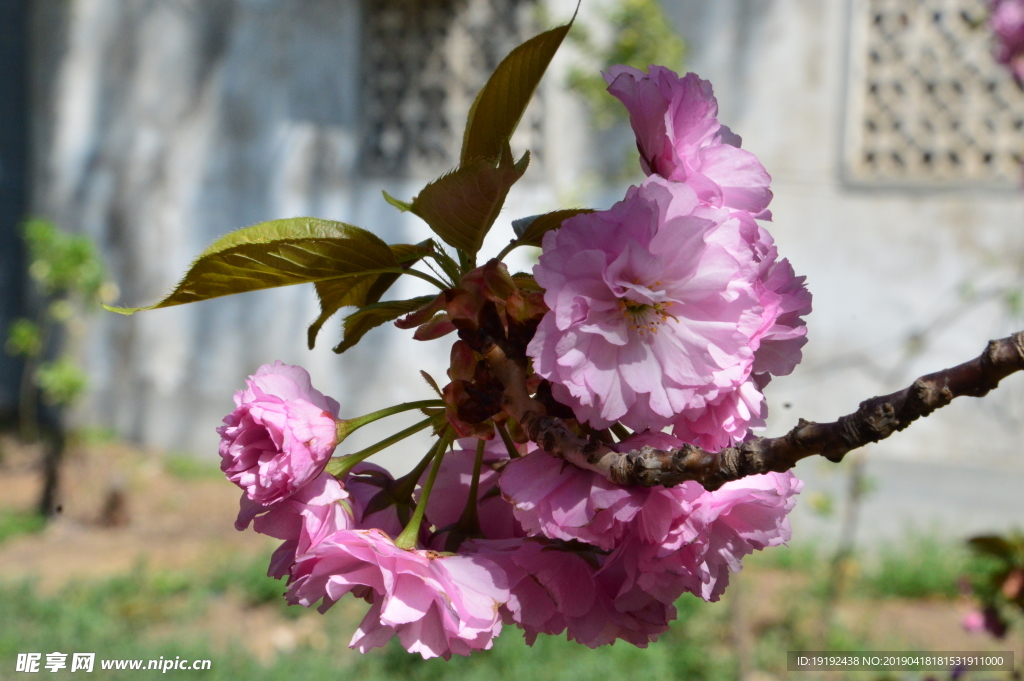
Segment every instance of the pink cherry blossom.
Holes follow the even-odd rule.
[[[336,423],[339,407],[337,402],[312,388],[309,374],[301,367],[286,365],[279,361],[272,365],[264,365],[247,380],[247,388],[234,394],[236,410],[224,418],[224,426],[219,427],[221,468],[230,480],[246,491],[252,501],[264,505],[270,505],[293,494],[322,471],[337,444]]]
[[[579,540],[610,551],[618,544],[627,527],[652,493],[651,489],[638,487],[629,488],[613,484],[598,474],[578,468],[555,458],[535,448],[530,454],[510,462],[502,472],[500,483],[503,495],[511,503],[516,518],[528,534],[564,540]]]
[[[306,484],[290,497],[270,506],[255,503],[244,493],[241,498],[239,514],[235,524],[236,529],[244,531],[251,523],[256,532],[284,540],[283,544],[276,550],[270,561],[269,576],[279,578],[286,576],[294,564],[296,556],[304,554],[326,537],[340,530],[352,528],[353,522],[351,508],[346,501],[350,496],[334,477],[322,472],[318,477]]]
[[[996,38],[996,45],[995,56],[998,61],[1008,67],[1018,81],[1024,80],[1024,0],[992,0],[989,24]]]
[[[792,372],[801,359],[807,331],[803,317],[811,311],[811,294],[806,290],[805,277],[796,277],[788,260],[777,260],[777,250],[770,234],[748,214],[734,211],[731,216],[738,221],[743,239],[741,248],[733,253],[738,259],[751,258],[758,263],[758,275],[754,287],[761,309],[761,323],[750,339],[750,346],[754,351],[754,361],[750,375],[744,382],[722,391],[702,405],[695,405],[683,411],[674,422],[673,433],[685,441],[712,451],[716,451],[744,440],[752,429],[764,427],[767,410],[762,391],[774,375],[786,375]]]
[[[695,190],[701,201],[718,206],[748,211],[761,217],[770,217],[765,211],[773,195],[769,188],[771,178],[754,155],[739,148],[741,139],[717,121],[718,106],[710,83],[689,72],[682,78],[666,67],[651,65],[648,73],[626,66],[613,66],[605,75],[610,93],[626,105],[637,140],[643,171],[649,175],[656,174],[674,181],[685,182]]]
[[[430,547],[443,551],[449,530],[459,521],[466,507],[472,478],[478,440],[474,438],[463,438],[457,441],[457,448],[445,456],[440,466],[431,495],[428,500],[425,513],[427,521],[436,528]],[[501,439],[496,438],[485,443],[484,457],[477,490],[477,514],[482,536],[489,539],[505,539],[525,536],[525,533],[514,516],[512,506],[497,493],[499,474],[494,468],[505,465],[510,458]]]
[[[751,339],[762,325],[762,309],[754,287],[760,265],[752,256],[742,221],[727,211],[701,206],[689,186],[651,175],[640,187],[630,188],[625,199],[606,211],[580,215],[565,221],[560,229],[545,234],[543,254],[533,272],[549,308],[528,348],[536,372],[551,381],[555,398],[571,407],[578,418],[600,429],[618,421],[636,430],[665,428],[685,409],[702,406],[745,382],[754,363]]]
[[[676,613],[673,605],[662,603],[642,592],[631,602],[616,597],[621,589],[624,575],[602,569],[606,556],[584,544],[535,539],[498,541],[478,540],[466,543],[463,549],[473,555],[480,555],[500,565],[508,577],[510,596],[501,610],[506,623],[514,623],[523,629],[528,644],[532,645],[540,633],[552,635],[566,632],[567,638],[592,648],[624,640],[639,647],[645,647],[665,631]]]
[[[750,430],[764,427],[767,409],[764,397],[756,381],[756,377],[752,376],[734,388],[723,391],[703,404],[682,410],[674,422],[673,434],[682,440],[711,451],[717,451],[742,441],[748,434]]]
[[[748,335],[748,348],[754,352],[754,363],[741,379],[709,386],[676,407],[673,422],[675,435],[713,451],[744,440],[752,429],[763,427],[767,410],[761,390],[773,375],[789,374],[799,361],[806,334],[803,318],[810,310],[810,296],[801,277],[796,277],[788,261],[779,260],[771,236],[752,219],[769,217],[766,208],[771,199],[770,178],[755,156],[738,148],[741,140],[717,120],[718,106],[710,84],[691,73],[681,77],[666,68],[652,65],[647,73],[625,66],[612,67],[606,75],[610,93],[621,100],[629,112],[645,172],[687,185],[704,205],[727,209],[728,219],[696,209],[692,212],[720,223],[736,223],[744,239],[731,251],[738,262],[756,261],[758,272],[752,284],[762,322]],[[592,418],[592,409],[578,409],[576,403],[587,406],[587,397],[580,388],[560,378],[553,378],[555,397],[573,407],[579,417],[595,425],[602,420]],[[665,427],[656,419],[632,420],[636,429]],[[633,408],[638,412],[646,405],[640,404]]]
[[[364,461],[355,466],[345,480],[345,487],[350,492],[355,520],[353,527],[359,529],[379,529],[392,538],[397,537],[403,530],[405,523],[399,516],[398,508],[393,499],[388,497],[388,491],[395,481],[389,471],[375,464]]]
[[[528,534],[566,541],[579,540],[606,551],[614,550],[630,535],[640,537],[646,544],[660,545],[668,537],[673,524],[693,511],[693,501],[705,492],[700,486],[671,488],[615,485],[599,474],[576,467],[549,455],[538,448],[523,457],[510,462],[503,471],[500,481],[503,496],[513,505],[515,515]],[[614,446],[618,451],[627,451],[648,445],[661,449],[679,448],[684,442],[667,434],[647,431],[633,436]]]
[[[529,532],[561,540],[581,538],[613,553],[591,552],[592,576],[598,606],[590,601],[590,582],[567,576],[567,584],[587,584],[580,609],[586,606],[586,616],[565,618],[564,597],[557,597],[558,578],[567,567],[552,568],[549,576],[528,560],[530,549],[518,549],[515,544],[505,544],[496,556],[484,552],[507,572],[512,595],[508,605],[509,617],[528,632],[528,638],[569,628],[571,636],[597,646],[619,637],[634,642],[652,639],[674,615],[671,606],[686,591],[708,600],[718,600],[728,583],[729,571],[739,571],[742,558],[751,552],[784,543],[790,536],[788,517],[802,483],[790,473],[753,476],[727,484],[711,493],[692,481],[673,488],[621,488],[629,503],[595,504],[607,484],[601,476],[565,464],[538,450],[509,464],[501,478],[502,491],[516,507],[516,515]],[[684,442],[665,433],[644,432],[617,445],[622,450],[650,445],[662,449],[678,448]],[[586,626],[608,627],[604,634],[583,632]],[[621,621],[610,613],[629,613],[629,617]]]
[[[779,260],[777,248],[770,233],[747,213],[734,210],[730,215],[738,221],[742,238],[741,247],[733,254],[740,259],[750,258],[757,263],[758,273],[755,283],[755,289],[761,309],[761,323],[750,339],[755,352],[754,374],[788,375],[801,360],[801,349],[806,342],[806,323],[802,318],[811,312],[811,294],[806,290],[805,277],[797,277],[787,259]]]
[[[616,584],[612,597],[619,611],[654,607],[652,599],[668,607],[685,591],[710,600],[717,600],[728,582],[728,572],[739,570],[742,557],[756,550],[783,543],[791,536],[787,517],[803,484],[790,473],[759,475],[729,483],[711,493],[693,481],[671,488],[618,488],[620,495],[606,499],[608,484],[601,475],[573,467],[538,450],[507,465],[500,482],[504,496],[514,505],[516,516],[530,534],[558,540],[581,539],[612,554],[601,560],[601,578]],[[684,441],[667,434],[648,431],[634,435],[615,446],[620,452],[649,445],[664,450],[681,447]],[[511,592],[516,595],[516,577],[502,559],[496,559],[509,575]],[[536,631],[547,630],[534,624]]]
[[[465,655],[491,647],[493,638],[502,631],[498,608],[509,599],[506,575],[495,563],[480,556],[444,556],[432,551],[399,549],[382,531],[372,530],[341,530],[323,539],[309,551],[298,557],[292,570],[288,600],[308,607],[322,600],[320,611],[324,612],[343,596],[350,592],[371,602],[371,607],[349,645],[363,652],[382,645],[395,635],[408,651],[419,653],[425,658],[440,656],[448,659],[452,654]]]
[[[664,602],[671,603],[686,590],[707,600],[717,600],[728,584],[728,573],[739,571],[742,558],[754,551],[785,543],[791,536],[788,514],[794,506],[803,483],[790,472],[750,476],[727,483],[717,490],[708,492],[696,482],[687,482],[666,491],[666,496],[674,497],[674,507],[684,511],[657,511],[650,503],[639,516],[644,521],[658,523],[656,529],[631,532],[609,560],[622,562],[625,571],[640,589]],[[658,440],[648,439],[646,443],[664,450],[683,443],[665,434],[657,434]],[[642,443],[647,434],[636,438]]]
[[[790,470],[784,473],[770,473],[752,476],[728,483],[718,490],[706,493],[695,503],[695,513],[689,517],[693,529],[700,529],[699,541],[707,544],[705,562],[711,577],[701,596],[709,600],[717,600],[727,587],[729,572],[738,572],[741,568],[741,559],[754,551],[784,544],[792,535],[788,515],[796,503],[795,497],[804,485]]]

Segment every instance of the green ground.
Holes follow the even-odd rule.
[[[166,658],[212,659],[211,671],[169,671],[175,678],[230,679],[433,679],[442,674],[462,681],[512,679],[562,680],[635,679],[640,669],[644,679],[736,679],[742,662],[737,652],[737,601],[708,604],[688,596],[678,601],[679,619],[661,640],[644,651],[622,643],[592,651],[558,637],[541,637],[532,649],[526,646],[519,631],[508,627],[491,651],[465,659],[423,661],[394,645],[370,655],[353,654],[345,645],[360,615],[356,602],[322,615],[282,605],[281,584],[264,576],[264,559],[222,565],[204,575],[186,571],[165,572],[141,566],[127,575],[90,583],[70,583],[51,595],[41,595],[28,583],[0,588],[0,678],[14,678],[12,663],[18,652],[98,652],[98,657],[150,659]],[[749,621],[764,604],[748,603],[761,588],[775,592],[776,617],[754,623],[745,653],[748,666],[776,677],[785,677],[785,650],[819,648],[818,622],[828,579],[827,563],[811,547],[783,548],[754,558],[737,582]],[[886,600],[913,599],[951,606],[957,595],[957,580],[971,568],[961,550],[920,538],[903,550],[889,549],[875,565],[851,580],[845,602],[871,608]],[[301,630],[306,619],[317,633],[262,661],[256,660],[244,641],[230,638],[213,646],[209,641],[210,611],[227,600],[244,616],[257,613]],[[907,649],[901,637],[873,638],[853,625],[838,624],[831,631],[828,647],[846,650]],[[102,679],[134,678],[151,672],[97,670]],[[851,678],[884,678],[878,674],[858,673]]]
[[[542,637],[529,649],[517,629],[507,627],[491,651],[452,660],[422,660],[394,645],[363,656],[346,647],[366,606],[360,601],[344,600],[325,615],[282,604],[283,585],[264,576],[271,546],[252,533],[239,533],[230,528],[239,493],[217,476],[185,459],[155,460],[129,450],[107,449],[70,458],[65,517],[45,529],[31,514],[36,476],[13,456],[0,473],[0,679],[32,678],[14,671],[18,652],[95,652],[98,659],[211,659],[210,671],[168,671],[169,679],[276,679],[449,679],[499,681],[675,679],[765,681],[776,679],[947,679],[949,673],[854,673],[830,676],[786,672],[786,651],[828,648],[838,650],[1011,650],[1024,651],[1021,627],[1005,642],[964,632],[959,621],[974,605],[959,591],[963,578],[978,570],[958,543],[917,535],[834,570],[826,548],[803,544],[771,550],[749,558],[721,603],[708,604],[687,595],[678,602],[679,618],[668,633],[645,650],[621,643],[593,651],[558,637]],[[112,528],[99,523],[107,479],[116,479],[127,495],[128,523]],[[97,668],[92,679],[153,678],[155,671],[103,671]],[[843,576],[840,599],[830,608],[828,598],[835,573]],[[1007,673],[976,673],[967,680],[1010,679]],[[68,669],[51,677],[70,676]]]

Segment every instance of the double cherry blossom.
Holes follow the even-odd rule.
[[[533,272],[549,308],[528,349],[536,372],[553,383],[553,396],[572,407],[578,418],[600,430],[617,421],[635,430],[672,428],[676,436],[714,451],[743,440],[751,428],[763,426],[766,409],[761,391],[773,375],[789,374],[799,361],[806,333],[802,317],[810,311],[810,295],[787,261],[778,259],[772,238],[755,218],[765,216],[771,196],[768,174],[752,154],[739,148],[740,139],[717,121],[717,105],[710,84],[691,73],[681,78],[664,67],[652,66],[649,74],[623,66],[608,72],[609,91],[627,105],[647,179],[607,211],[578,215],[544,236],[543,253]]]
[[[445,453],[446,436],[413,472],[397,480],[373,463],[327,467],[339,439],[338,403],[313,388],[306,370],[278,363],[261,367],[235,397],[236,409],[220,428],[222,469],[243,491],[237,525],[284,541],[271,560],[269,575],[287,580],[287,601],[326,610],[348,593],[371,604],[350,645],[364,652],[395,638],[410,652],[447,658],[489,648],[504,624],[518,626],[531,644],[539,634],[562,634],[591,648],[621,640],[643,647],[667,630],[682,593],[717,601],[745,555],[789,539],[788,515],[802,484],[789,472],[747,477],[710,492],[693,481],[671,488],[624,487],[553,457],[520,435],[514,444],[498,418],[467,428],[467,418],[492,407],[472,403],[469,388],[491,379],[467,342],[459,340],[453,359],[448,419],[464,437]],[[764,388],[773,376],[789,374],[800,360],[810,296],[759,220],[769,219],[770,177],[754,155],[740,148],[740,138],[717,121],[717,105],[709,82],[653,65],[648,72],[617,66],[606,75],[610,92],[627,106],[646,178],[609,210],[577,215],[546,235],[534,278],[543,291],[543,301],[505,293],[500,267],[471,272],[474,306],[452,307],[458,296],[439,297],[425,318],[447,305],[446,330],[468,330],[458,312],[493,305],[511,332],[526,329],[534,389],[540,384],[584,427],[635,431],[613,446],[624,452],[647,445],[667,450],[691,442],[713,451],[741,441],[765,422]]]

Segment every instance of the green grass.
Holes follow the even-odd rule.
[[[466,658],[424,660],[403,650],[396,641],[365,656],[348,651],[347,644],[358,622],[351,609],[337,607],[323,616],[330,644],[323,649],[301,648],[277,657],[273,664],[262,666],[240,647],[214,652],[193,626],[217,599],[234,590],[252,604],[279,601],[283,585],[262,576],[266,561],[249,564],[243,562],[208,579],[187,573],[153,572],[140,567],[128,575],[91,585],[73,584],[54,596],[41,596],[28,584],[0,587],[0,679],[9,670],[18,652],[96,652],[98,658],[150,659],[167,658],[212,659],[211,671],[173,671],[176,679],[289,679],[432,680],[443,674],[462,681],[515,679],[581,681],[599,678],[634,678],[639,673],[652,681],[680,678],[719,681],[734,677],[731,653],[719,643],[728,633],[726,608],[686,596],[678,603],[680,618],[660,641],[643,650],[621,642],[594,651],[559,637],[540,637],[532,649],[526,646],[520,631],[508,626],[491,650]],[[98,671],[101,679],[139,678],[139,671]],[[301,617],[322,617],[299,608],[290,608]]]
[[[46,521],[42,515],[32,512],[20,511],[0,510],[0,543],[10,538],[23,534],[34,533],[40,531],[45,527]]]
[[[619,642],[593,651],[560,637],[539,637],[532,649],[525,646],[521,632],[508,628],[496,641],[493,650],[467,658],[454,658],[448,662],[437,659],[425,661],[406,652],[394,641],[380,654],[365,657],[363,669],[370,679],[407,679],[411,681],[429,681],[443,676],[461,681],[495,681],[502,679],[549,681],[591,681],[595,679],[670,679],[721,680],[734,678],[735,663],[727,649],[718,642],[726,626],[711,609],[719,610],[724,615],[725,609],[703,604],[690,596],[679,601],[680,618],[660,640],[644,650]]]
[[[980,562],[971,557],[963,542],[946,540],[935,533],[921,533],[910,530],[901,541],[884,544],[875,552],[860,551],[851,558],[857,565],[857,577],[852,580],[850,596],[857,597],[925,599],[930,598],[956,598],[959,594],[959,583],[963,577],[970,577],[981,568]],[[832,553],[813,543],[801,543],[758,552],[746,559],[744,565],[758,569],[770,569],[804,573],[810,576],[819,589],[823,589],[833,558]]]
[[[951,542],[932,534],[916,534],[909,531],[903,541],[885,545],[880,549],[876,563],[868,560],[868,566],[857,587],[876,597],[897,597],[913,599],[938,598],[956,598],[959,593],[958,581],[972,571],[972,562],[963,542]]]
[[[532,648],[526,647],[520,630],[507,626],[490,651],[449,661],[425,660],[404,651],[396,641],[365,656],[346,649],[364,609],[346,600],[319,619],[328,640],[326,647],[301,646],[263,666],[238,644],[214,651],[199,624],[221,598],[239,599],[249,608],[272,608],[294,620],[321,616],[304,609],[283,605],[283,583],[266,577],[267,557],[223,563],[208,575],[186,572],[163,572],[140,566],[126,575],[98,583],[70,585],[55,595],[42,596],[28,584],[0,587],[0,679],[4,679],[18,652],[96,652],[98,659],[150,659],[179,657],[213,660],[211,671],[173,671],[175,678],[276,680],[339,679],[425,681],[441,677],[469,681],[579,681],[608,678],[663,680],[725,681],[737,676],[730,608],[726,602],[709,604],[687,595],[678,602],[679,618],[661,640],[642,650],[621,642],[593,651],[561,637],[540,637]],[[811,544],[767,551],[747,559],[747,570],[784,570],[812,577],[798,581],[778,605],[778,618],[758,630],[752,653],[758,668],[785,677],[783,651],[818,645],[815,625],[819,606],[815,585],[830,562],[826,553]],[[928,598],[953,595],[961,567],[966,565],[953,547],[934,538],[917,537],[885,549],[849,592],[849,598],[884,597]],[[872,646],[852,633],[836,627],[825,644],[832,649],[857,650]],[[138,671],[98,671],[101,679],[141,678]],[[745,599],[754,597],[748,582]]]
[[[812,543],[801,543],[781,546],[757,552],[745,559],[744,565],[761,569],[772,569],[801,572],[812,572],[821,564],[824,554],[818,546]]]
[[[297,617],[305,611],[301,608],[289,607],[282,597],[285,590],[285,582],[267,576],[269,557],[252,560],[232,561],[219,569],[207,584],[213,593],[220,594],[233,591],[241,595],[245,604],[251,607],[268,604],[279,605],[288,617]]]

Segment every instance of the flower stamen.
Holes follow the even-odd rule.
[[[658,327],[668,319],[679,320],[667,310],[672,302],[659,302],[648,304],[622,298],[619,302],[619,306],[624,316],[629,322],[631,327],[641,335],[648,333],[657,333]]]

